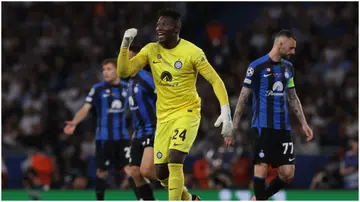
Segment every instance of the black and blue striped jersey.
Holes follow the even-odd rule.
[[[129,84],[122,79],[118,85],[113,85],[108,83],[104,81],[98,83],[93,86],[88,95],[86,99],[86,103],[88,103],[95,107],[97,116],[96,140],[111,140],[130,139],[130,137],[126,125],[126,113],[128,109],[128,94],[127,89]]]
[[[132,113],[132,119],[133,125],[135,132],[135,138],[140,139],[146,136],[153,135],[155,134],[156,122],[156,94],[154,82],[151,74],[144,70],[140,70],[135,77],[132,77],[129,81],[129,101],[130,109]]]
[[[269,128],[276,129],[291,130],[288,114],[288,108],[286,100],[286,89],[290,88],[294,88],[294,69],[292,63],[286,60],[282,59],[278,62],[272,61],[268,54],[262,57],[261,57],[254,61],[249,65],[243,85],[244,86],[252,89],[253,98],[252,101],[252,128]]]

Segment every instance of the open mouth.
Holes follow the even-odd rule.
[[[165,37],[165,33],[163,32],[158,32],[157,35],[160,39],[161,38]]]

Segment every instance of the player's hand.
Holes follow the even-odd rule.
[[[123,39],[121,46],[123,48],[129,48],[132,42],[137,34],[137,29],[135,28],[129,28],[131,29],[127,29],[124,34]]]
[[[231,138],[232,136],[233,122],[232,124],[230,109],[229,105],[225,105],[221,106],[221,113],[214,125],[215,127],[219,127],[222,123],[222,127],[221,134],[224,138]]]
[[[307,141],[309,141],[313,139],[313,132],[310,127],[306,124],[304,124],[303,123],[302,128],[305,133],[307,137]]]
[[[225,137],[224,139],[226,147],[228,147],[232,146],[235,142],[237,131],[237,129],[233,128],[232,133],[233,134],[229,137]]]
[[[64,130],[63,130],[65,134],[70,135],[72,135],[74,132],[76,128],[76,124],[71,121],[67,121],[65,122],[66,126],[64,128]]]

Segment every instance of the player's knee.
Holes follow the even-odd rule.
[[[164,180],[168,178],[169,177],[169,173],[167,164],[157,164],[159,165],[155,165],[156,176],[158,179],[159,180]]]
[[[261,178],[265,178],[267,176],[268,166],[268,165],[264,163],[259,163],[261,164],[256,164],[254,170],[254,176],[261,177]]]
[[[170,149],[169,156],[169,160],[168,162],[170,163],[183,164],[187,155],[185,152],[179,151],[174,149]]]
[[[151,167],[142,167],[141,166],[140,171],[141,176],[145,177],[149,179],[151,179],[153,175],[153,168]]]
[[[97,177],[102,179],[107,177],[108,173],[109,172],[99,169],[97,169],[97,174],[96,172]]]
[[[134,178],[140,178],[141,174],[140,171],[140,167],[136,166],[131,166],[130,169],[131,176]]]
[[[291,183],[292,179],[293,181],[294,173],[294,169],[287,169],[279,171],[279,176],[281,180],[287,183]]]

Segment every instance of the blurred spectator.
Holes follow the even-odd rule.
[[[6,187],[6,184],[8,173],[7,167],[4,161],[3,160],[2,158],[2,165],[1,163],[2,169],[2,187]]]
[[[340,171],[341,174],[344,178],[344,188],[347,189],[358,189],[358,139],[356,138],[351,141],[351,150],[347,151],[341,162],[341,166]]]
[[[199,185],[199,188],[204,189],[209,189],[209,162],[204,158],[203,158],[196,161],[195,162],[193,166],[193,169],[194,177]]]

